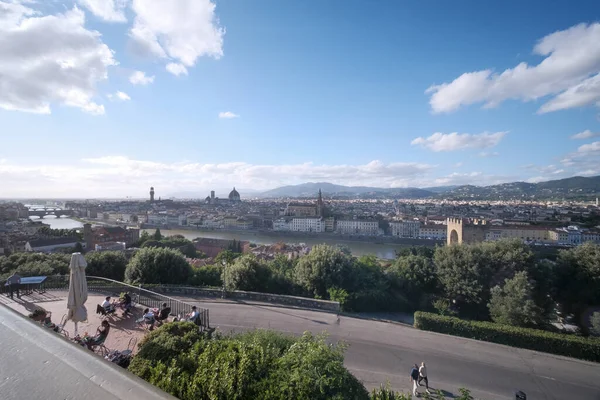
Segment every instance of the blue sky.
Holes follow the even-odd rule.
[[[206,193],[212,188],[222,191],[231,187],[260,190],[310,181],[387,187],[486,184],[518,180],[536,181],[600,173],[600,5],[593,1],[529,1],[525,2],[437,1],[308,1],[110,0],[40,1],[0,0],[0,197],[31,196],[89,197],[144,196],[152,184],[163,197],[180,192]]]

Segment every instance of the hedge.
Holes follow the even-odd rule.
[[[488,322],[462,320],[458,318],[417,311],[414,315],[414,327],[418,329],[453,335],[538,351],[597,362],[600,362],[600,339],[562,334],[533,329],[516,327]]]

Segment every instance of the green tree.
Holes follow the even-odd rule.
[[[346,288],[350,282],[353,262],[352,257],[346,254],[340,250],[326,245],[315,245],[309,254],[301,258],[296,265],[295,276],[297,283],[307,291],[321,298],[328,298],[328,289],[332,287]]]
[[[222,275],[222,280],[226,290],[231,291],[237,290],[250,291],[262,291],[266,284],[270,279],[270,270],[253,256],[249,254],[240,257],[235,260],[232,265],[224,267]]]
[[[542,309],[536,305],[532,298],[532,285],[528,280],[527,272],[523,271],[515,274],[513,278],[507,279],[502,287],[498,286],[494,287],[491,291],[491,298],[488,305],[491,317],[494,322],[504,324],[523,327],[539,327],[542,323]]]
[[[591,329],[590,330],[592,334],[596,336],[600,336],[600,312],[594,312],[590,318]]]
[[[125,280],[129,283],[143,283],[178,284],[183,284],[187,282],[192,272],[191,267],[183,256],[179,251],[166,248],[145,248],[139,250],[132,258],[129,262],[125,271]]]
[[[505,279],[513,277],[516,272],[528,271],[535,267],[535,259],[530,249],[518,240],[503,240],[495,242],[487,242],[469,245],[438,247],[435,252],[434,261],[438,277],[445,297],[451,302],[457,306],[461,315],[471,318],[486,320],[490,314],[487,307],[490,297],[491,288],[503,283]]]
[[[208,265],[200,267],[193,268],[192,274],[189,281],[190,284],[196,286],[206,286],[219,287],[223,286],[223,282],[221,277],[223,271],[223,267],[219,265]]]
[[[423,309],[427,308],[433,296],[438,293],[438,289],[439,283],[435,266],[431,258],[426,256],[409,254],[411,255],[398,257],[389,273],[395,273],[404,294],[411,302],[414,309]]]
[[[140,237],[135,247],[141,247],[146,241],[150,240],[151,236],[150,235],[147,231],[144,230],[140,235]]]
[[[86,275],[95,276],[103,277],[120,281],[124,281],[125,272],[128,262],[123,252],[119,251],[107,251],[103,252],[89,252],[85,257],[87,262]]]
[[[224,266],[232,264],[235,259],[241,255],[238,253],[233,252],[230,250],[223,250],[216,256],[214,261],[218,264]]]
[[[159,228],[158,227],[155,231],[155,232],[152,237],[154,240],[159,241],[162,239],[163,239],[163,237],[161,233]]]
[[[556,271],[555,298],[561,306],[562,310],[565,314],[576,314],[576,321],[580,324],[580,317],[587,306],[600,304],[600,245],[587,242],[582,245],[572,249],[560,252],[557,260]],[[580,326],[585,331],[586,327]]]

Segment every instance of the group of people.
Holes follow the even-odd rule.
[[[115,312],[117,307],[123,309],[123,315],[127,314],[131,310],[132,304],[132,299],[128,292],[125,292],[119,299],[118,301],[111,301],[111,297],[107,296],[101,305],[107,314],[111,314]]]
[[[171,308],[166,304],[168,303],[163,303],[160,310],[156,308],[152,309],[148,308],[144,309],[142,318],[137,322],[143,322],[149,330],[153,330],[155,325],[161,325],[167,320],[171,313]],[[198,311],[196,306],[192,306],[190,313],[183,318],[179,316],[173,319],[174,323],[176,321],[183,320],[196,323],[201,314]]]
[[[422,362],[420,367],[415,363],[410,373],[410,379],[412,386],[412,392],[413,396],[418,397],[418,387],[422,386],[421,382],[425,383],[426,392],[429,394],[430,393],[428,383],[427,370],[425,362]]]

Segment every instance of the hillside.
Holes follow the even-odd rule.
[[[324,196],[333,197],[366,198],[387,198],[391,197],[406,198],[425,198],[434,196],[433,191],[416,188],[383,188],[356,186],[348,186],[338,185],[326,182],[310,182],[297,185],[284,186],[261,193],[259,197],[270,198],[305,197],[315,198],[320,188]]]
[[[590,177],[576,177],[537,183],[516,182],[480,187],[481,186],[466,185],[460,186],[439,195],[449,199],[516,199],[520,198],[525,199],[569,199],[586,198],[590,199],[600,195],[600,176]]]
[[[422,188],[382,188],[359,186],[348,186],[338,185],[326,182],[312,182],[295,185],[284,186],[261,193],[256,196],[267,198],[292,198],[296,197],[315,198],[320,188],[324,196],[338,198],[429,198],[433,197],[451,199],[541,199],[592,199],[600,194],[600,176],[592,177],[576,177],[536,183],[514,182],[488,186],[465,185],[459,186],[446,186]]]

